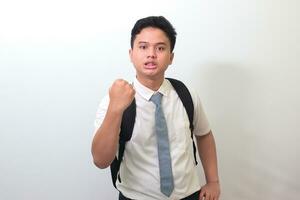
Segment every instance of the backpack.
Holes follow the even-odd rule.
[[[116,157],[113,161],[110,166],[112,181],[115,188],[116,188],[116,179],[118,178],[119,182],[121,182],[121,180],[119,174],[120,165],[122,161],[125,149],[125,146],[126,142],[130,140],[131,138],[135,121],[136,111],[136,107],[135,98],[132,102],[123,113],[120,132],[118,157]],[[193,137],[193,130],[194,128],[193,123],[194,107],[192,98],[190,93],[186,86],[180,81],[176,79],[169,78],[165,78],[169,80],[181,100],[186,111],[189,119],[190,124],[191,136],[193,142],[193,146],[194,158],[196,165],[198,164],[196,157],[196,146]]]

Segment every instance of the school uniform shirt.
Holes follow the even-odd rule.
[[[133,84],[136,91],[135,97],[136,101],[136,116],[135,123],[131,139],[126,144],[123,160],[121,164],[119,173],[121,182],[117,179],[117,188],[125,196],[132,199],[143,200],[176,200],[186,197],[199,190],[201,186],[194,158],[193,145],[189,125],[189,121],[187,113],[182,103],[175,90],[169,81],[165,79],[158,91],[163,94],[162,101],[162,107],[167,123],[173,174],[174,180],[174,189],[170,197],[166,197],[160,190],[160,180],[155,127],[155,107],[154,103],[150,101],[151,96],[156,92],[144,86],[136,78]],[[194,92],[190,91],[194,105],[194,135],[201,136],[209,133],[210,128],[199,98]],[[100,104],[96,115],[95,126],[97,130],[100,126],[105,116],[109,102],[109,96],[107,95]]]

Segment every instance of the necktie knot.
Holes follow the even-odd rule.
[[[150,101],[152,101],[156,106],[160,106],[161,104],[162,94],[158,92],[154,94],[153,94],[150,99]]]

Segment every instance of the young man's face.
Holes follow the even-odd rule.
[[[139,34],[137,34],[132,47],[129,52],[131,61],[135,67],[136,71],[137,79],[142,82],[149,80],[162,80],[164,77],[164,73],[168,67],[172,62],[174,54],[170,51],[170,42],[168,38],[165,33],[161,30],[157,28],[148,27],[143,29]]]

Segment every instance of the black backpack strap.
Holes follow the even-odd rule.
[[[122,118],[121,126],[121,130],[119,140],[119,144],[118,159],[116,156],[110,166],[112,179],[113,184],[116,189],[116,182],[117,178],[121,181],[119,174],[120,165],[123,158],[125,147],[126,142],[131,139],[132,134],[134,126],[136,114],[136,105],[135,98],[127,108],[124,112]]]
[[[185,109],[187,113],[189,120],[190,124],[191,136],[193,143],[194,158],[196,165],[198,164],[196,156],[196,146],[193,137],[193,133],[194,127],[193,123],[194,115],[194,106],[192,98],[190,93],[188,89],[183,82],[180,81],[176,79],[168,78],[167,78],[170,82],[174,88],[182,102]]]

